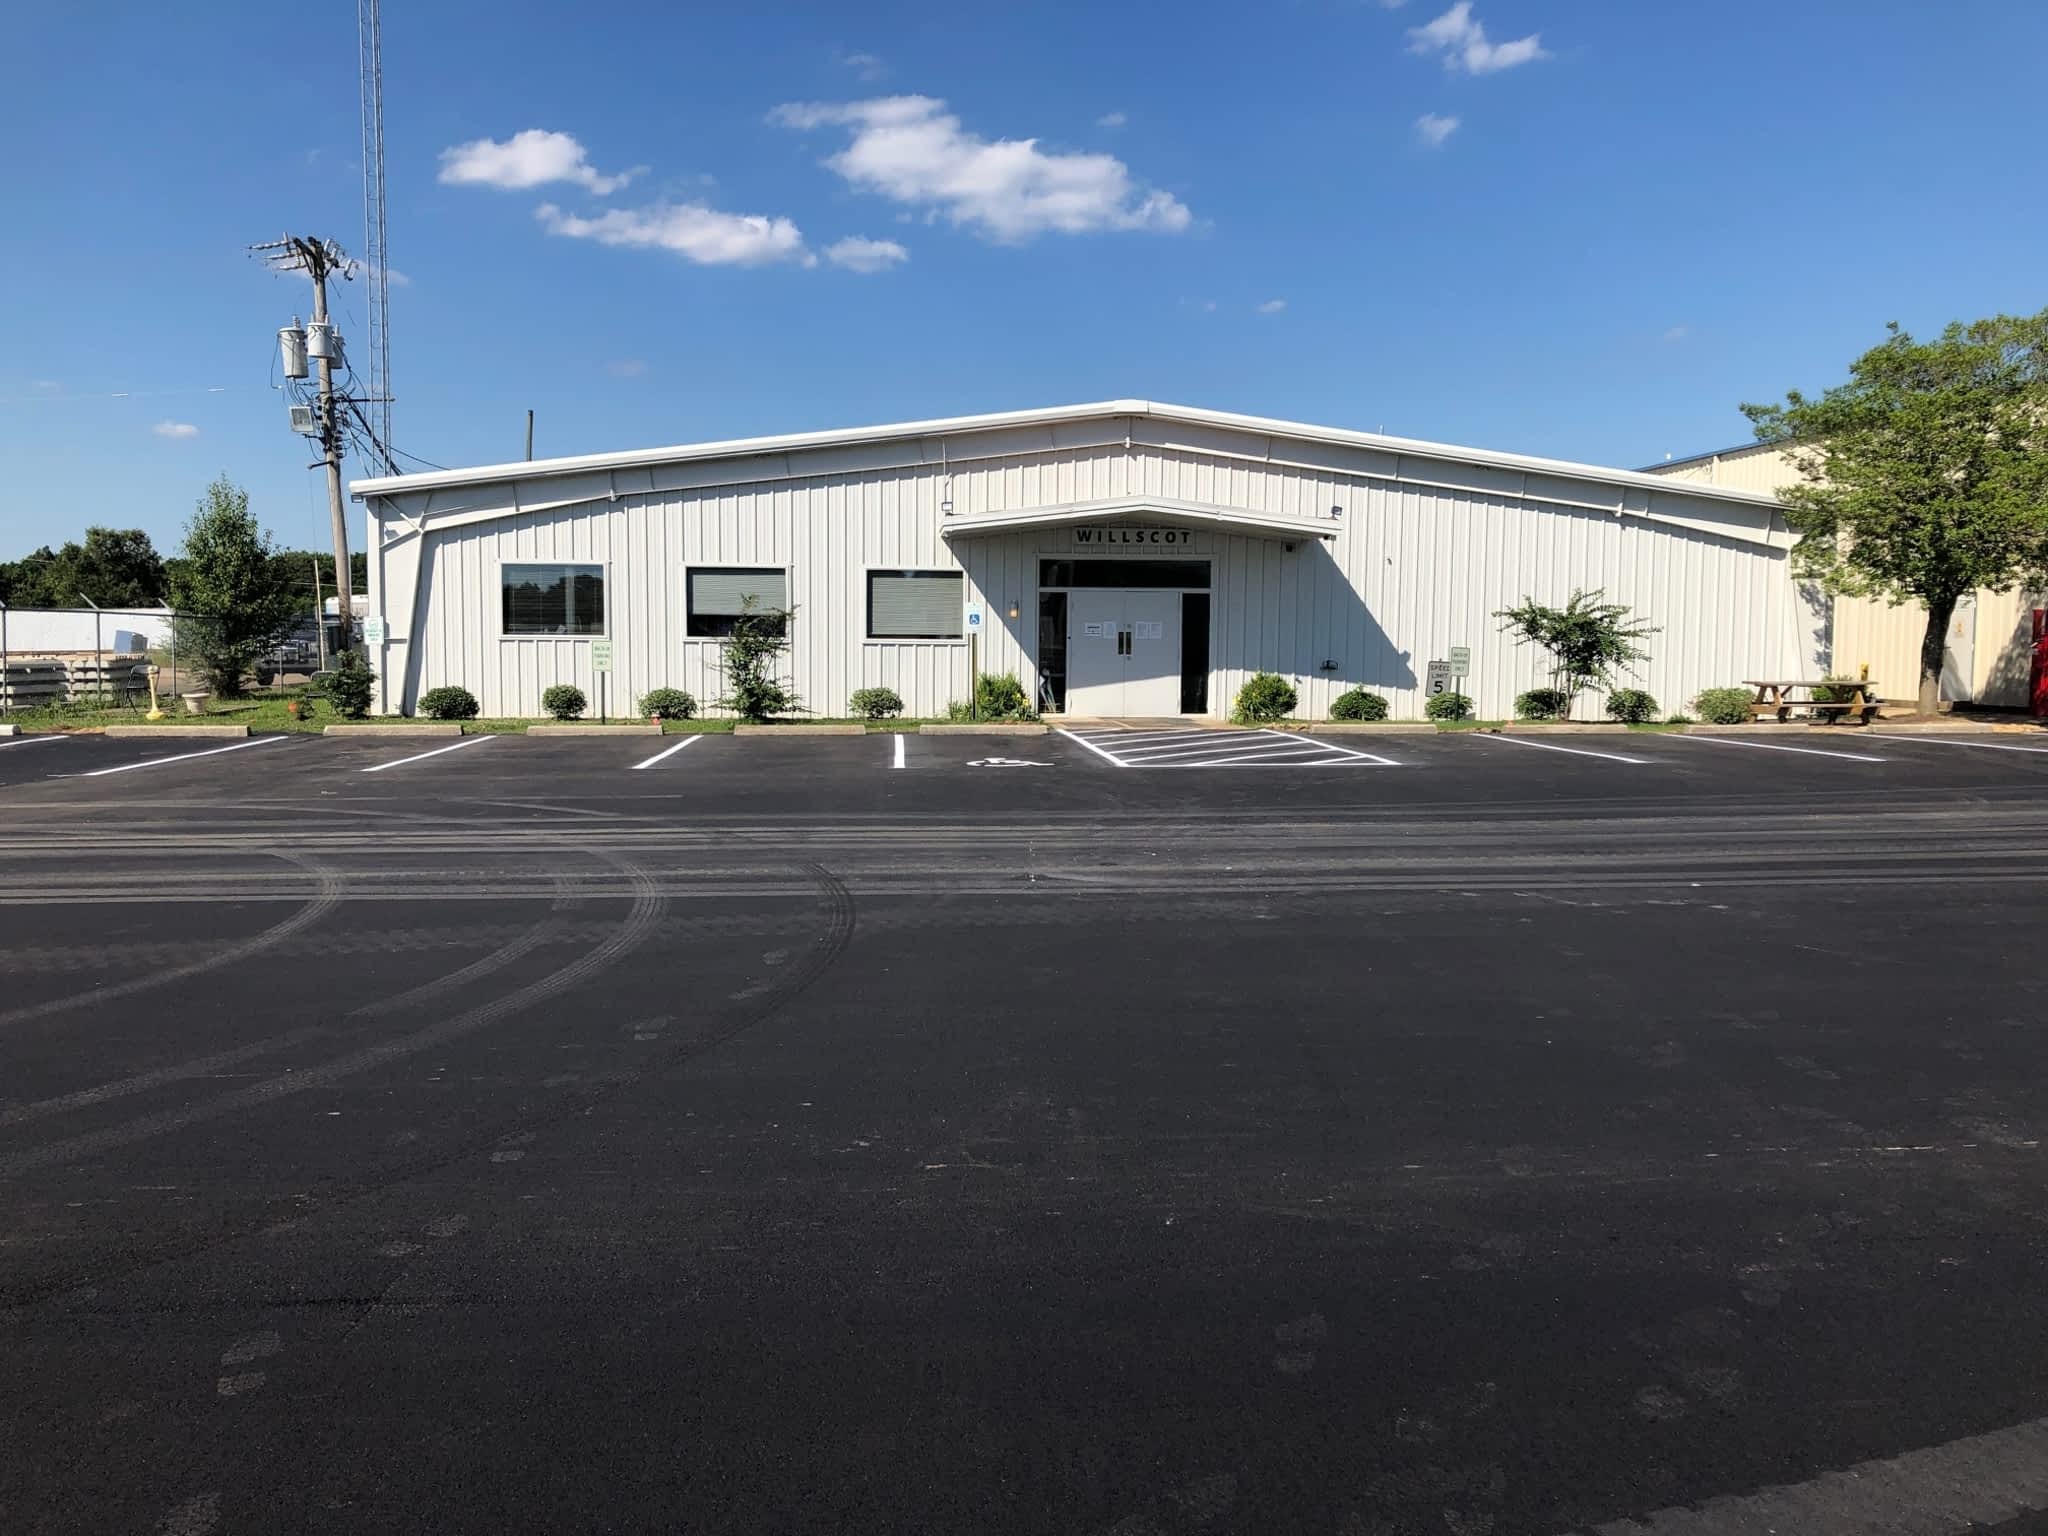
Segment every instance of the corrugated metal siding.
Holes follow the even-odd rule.
[[[1866,666],[1886,698],[1909,702],[1917,693],[1920,648],[1926,621],[1925,606],[1917,602],[1893,605],[1882,600],[1839,596],[1832,599],[1830,671],[1851,676]],[[2001,594],[1981,589],[1975,595],[1975,643],[1966,701],[2016,709],[2026,705],[2032,608],[2041,603],[2041,595],[2018,590]],[[1677,480],[1769,493],[1802,479],[1783,450],[1759,445],[1665,470],[1654,467],[1651,472]]]
[[[592,690],[588,640],[499,639],[497,565],[504,560],[595,560],[608,564],[608,623],[615,647],[614,714],[652,686],[684,687],[708,708],[719,693],[718,642],[684,636],[683,571],[693,565],[787,566],[796,613],[790,669],[799,693],[816,714],[842,714],[854,688],[892,686],[914,714],[937,714],[969,691],[966,642],[866,640],[863,579],[866,568],[962,568],[989,616],[982,668],[1014,672],[1034,691],[1039,558],[1077,548],[1065,529],[945,540],[940,502],[950,496],[956,516],[1138,495],[1227,506],[1307,519],[1343,509],[1336,540],[1297,542],[1203,531],[1174,555],[1212,561],[1211,707],[1221,712],[1253,670],[1276,670],[1297,680],[1303,717],[1324,716],[1334,695],[1357,683],[1387,694],[1395,716],[1419,715],[1426,662],[1463,643],[1475,652],[1474,691],[1485,714],[1507,713],[1515,693],[1541,680],[1541,659],[1511,647],[1490,614],[1529,595],[1558,603],[1576,586],[1600,588],[1663,627],[1641,681],[1672,710],[1705,687],[1796,665],[1798,629],[1782,552],[1665,524],[1466,490],[1438,490],[1196,452],[1138,446],[1058,449],[976,462],[627,496],[426,532],[425,610],[407,625],[398,590],[382,598],[391,623],[417,638],[404,708],[421,688],[456,681],[476,691],[487,714],[535,714],[542,689],[563,680]]]

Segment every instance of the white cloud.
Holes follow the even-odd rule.
[[[909,251],[901,243],[851,235],[825,248],[824,255],[828,261],[856,272],[870,274],[883,271],[908,259]]]
[[[1274,315],[1283,312],[1287,306],[1287,301],[1282,298],[1274,298],[1260,303],[1256,307],[1256,312],[1262,315]]]
[[[1124,127],[1128,121],[1127,114],[1122,111],[1113,111],[1100,116],[1096,121],[1096,126],[1107,129],[1114,129]]]
[[[776,107],[771,120],[799,130],[837,124],[851,129],[851,144],[824,163],[853,185],[971,228],[994,242],[1019,243],[1041,234],[1132,230],[1183,231],[1193,223],[1189,209],[1170,194],[1140,186],[1123,163],[1108,154],[1046,152],[1032,139],[989,141],[966,131],[941,100],[920,96],[902,96],[847,103],[792,103]]]
[[[1415,129],[1420,141],[1431,148],[1441,147],[1445,142],[1461,125],[1461,117],[1451,115],[1424,114],[1416,120]]]
[[[1461,0],[1425,26],[1409,30],[1411,51],[1420,54],[1440,54],[1448,71],[1464,70],[1475,75],[1490,73],[1548,57],[1540,44],[1540,33],[1497,45],[1489,41],[1482,25],[1472,16],[1472,0]]]
[[[1689,335],[1689,326],[1682,324],[1671,326],[1664,332],[1661,339],[1668,343],[1675,343],[1685,340]]]
[[[60,381],[52,379],[34,379],[31,387],[36,391],[45,393],[61,392],[62,386]]]
[[[878,56],[869,52],[853,52],[840,55],[839,62],[846,67],[855,70],[860,80],[870,82],[879,80],[888,74],[888,65]]]
[[[442,150],[438,180],[444,184],[489,186],[509,190],[520,190],[556,182],[572,182],[599,196],[621,188],[646,169],[640,166],[609,176],[590,166],[584,146],[570,134],[529,128],[504,141],[481,139]]]
[[[199,435],[200,430],[195,424],[166,420],[154,425],[151,430],[154,435],[165,439],[184,440],[195,438]]]
[[[592,218],[569,214],[550,202],[537,208],[536,215],[550,234],[590,239],[606,245],[666,249],[702,265],[755,265],[793,259],[810,265],[816,260],[805,250],[799,227],[787,218],[731,214],[693,203],[661,204],[639,209],[611,209]]]
[[[606,372],[616,378],[634,378],[642,376],[647,372],[648,366],[644,360],[635,358],[611,360],[603,365]]]

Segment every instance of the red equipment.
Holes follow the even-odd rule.
[[[2032,611],[2032,626],[2033,644],[2029,695],[2031,712],[2035,717],[2048,718],[2048,609],[2037,608]]]

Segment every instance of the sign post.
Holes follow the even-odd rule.
[[[613,671],[614,657],[613,641],[607,640],[597,640],[592,643],[591,662],[600,697],[600,723],[608,723],[608,688],[609,674]]]
[[[979,644],[985,624],[985,607],[979,602],[971,599],[966,602],[963,617],[963,630],[968,641],[970,719],[978,720]]]

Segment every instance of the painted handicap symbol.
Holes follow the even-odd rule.
[[[1022,760],[1003,757],[990,757],[985,759],[970,760],[968,766],[983,768],[1013,768],[1039,766],[1050,766],[1049,763],[1031,760]]]

